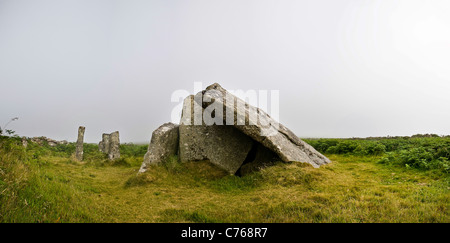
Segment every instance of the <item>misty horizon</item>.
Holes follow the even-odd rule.
[[[301,138],[337,138],[399,136],[410,136],[416,134],[450,135],[450,95],[450,17],[447,12],[450,3],[445,1],[360,1],[356,0],[334,1],[151,1],[20,1],[0,0],[0,124],[1,128],[14,117],[20,118],[8,124],[7,129],[13,130],[20,136],[32,137],[43,136],[58,140],[76,141],[78,126],[86,126],[85,143],[99,143],[103,133],[119,131],[121,143],[149,143],[152,132],[162,124],[171,121],[171,112],[178,103],[170,101],[172,93],[177,90],[185,90],[194,95],[194,84],[201,81],[203,88],[216,82],[228,90],[279,90],[279,121]]]

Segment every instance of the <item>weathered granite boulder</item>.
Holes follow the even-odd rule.
[[[107,133],[102,134],[102,141],[99,142],[99,150],[104,153],[108,155],[108,159],[113,160],[119,158],[120,158],[120,144],[119,133],[120,132],[116,131],[110,134],[105,134]]]
[[[252,106],[227,91],[216,83],[209,86],[198,94],[204,96],[201,105],[204,109],[212,104],[218,105],[227,111],[232,111],[231,114],[235,117],[233,126],[251,138],[277,154],[284,162],[305,162],[310,164],[315,167],[329,163],[330,160],[317,151],[311,146],[300,139],[291,131],[287,128],[273,119],[266,113],[260,109]],[[230,115],[230,112],[224,112],[221,114],[216,114],[216,118],[219,115],[222,120],[227,121],[227,115]],[[200,103],[196,101],[200,106]]]
[[[110,146],[110,134],[103,133],[102,136],[102,141],[99,142],[99,151],[104,153],[109,154]]]
[[[108,157],[111,161],[112,160],[120,158],[120,145],[119,132],[117,131],[110,134],[110,147]]]
[[[75,157],[78,161],[82,161],[83,159],[83,144],[85,129],[85,127],[81,126],[80,126],[78,130],[78,136],[76,144],[76,148]]]
[[[149,145],[148,150],[144,157],[144,160],[140,169],[139,173],[145,172],[150,164],[158,164],[166,162],[172,156],[178,154],[179,136],[179,127],[177,124],[169,123],[165,123],[155,130],[152,134],[151,141]]]
[[[192,94],[184,100],[182,115],[179,128],[180,136],[179,155],[181,162],[200,160],[208,160],[215,165],[231,174],[235,174],[239,170],[252,146],[253,140],[232,126],[212,125],[208,126],[203,123],[200,125],[195,125],[195,121],[194,112],[198,105],[194,100],[195,98]]]

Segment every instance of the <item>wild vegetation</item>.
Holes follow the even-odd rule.
[[[123,144],[120,148],[121,158],[111,162],[99,151],[96,144],[84,144],[84,162],[78,162],[72,157],[75,150],[75,144],[63,144],[52,147],[45,144],[40,146],[29,141],[26,149],[19,138],[2,136],[0,140],[0,222],[450,222],[450,190],[449,161],[450,137],[418,136],[407,138],[334,139],[305,139],[310,144],[330,158],[334,162],[316,169],[304,163],[279,163],[255,173],[241,177],[226,175],[206,161],[181,163],[174,157],[165,165],[152,167],[145,173],[136,175],[148,145]]]
[[[357,139],[327,139],[305,140],[320,152],[327,154],[336,154],[366,156],[377,156],[381,155],[383,157],[377,162],[385,164],[397,165],[425,170],[435,170],[435,172],[450,173],[450,136],[442,137],[431,134],[425,135],[415,135],[411,137],[397,137],[379,138]]]

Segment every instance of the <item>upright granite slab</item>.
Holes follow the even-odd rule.
[[[120,144],[119,133],[120,132],[116,131],[108,135],[107,133],[102,134],[102,141],[99,142],[99,150],[104,153],[108,155],[108,159],[113,160],[120,158]]]
[[[149,145],[148,150],[144,157],[144,160],[139,171],[139,173],[145,172],[149,165],[163,163],[169,161],[170,157],[178,153],[179,139],[179,127],[177,124],[169,123],[165,123],[155,130],[152,134],[151,141]]]
[[[117,131],[110,134],[110,145],[108,157],[111,161],[112,160],[120,158],[120,145],[119,132]]]
[[[103,152],[104,153],[109,154],[110,146],[110,134],[104,133],[102,135],[102,141],[99,142],[99,151]]]
[[[207,125],[203,122],[196,120],[194,111],[202,110],[198,103],[194,102],[195,97],[191,95],[184,100],[183,108],[179,131],[180,135],[179,155],[181,162],[201,160],[208,160],[215,165],[231,174],[235,174],[242,165],[247,155],[251,148],[253,143],[252,139],[247,136],[232,126],[218,125]]]
[[[76,160],[81,161],[83,160],[83,147],[84,139],[85,127],[81,126],[80,126],[78,130],[78,135],[76,145],[76,149],[75,156]]]

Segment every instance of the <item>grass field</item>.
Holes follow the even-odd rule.
[[[41,146],[31,143],[25,149],[17,137],[0,137],[0,222],[446,222],[450,222],[450,180],[446,157],[424,158],[413,149],[424,148],[426,153],[449,151],[449,138],[410,138],[404,141],[400,139],[358,140],[306,140],[332,160],[331,164],[316,169],[301,163],[278,163],[259,172],[242,177],[226,175],[205,161],[180,164],[175,158],[164,166],[152,166],[145,174],[137,175],[147,145],[121,145],[121,159],[110,163],[94,144],[85,144],[85,160],[77,163],[72,157],[75,145]],[[410,151],[420,161],[410,160],[406,151]],[[354,148],[339,150],[338,146]],[[398,147],[388,147],[396,142]],[[380,143],[384,148],[375,149]]]

